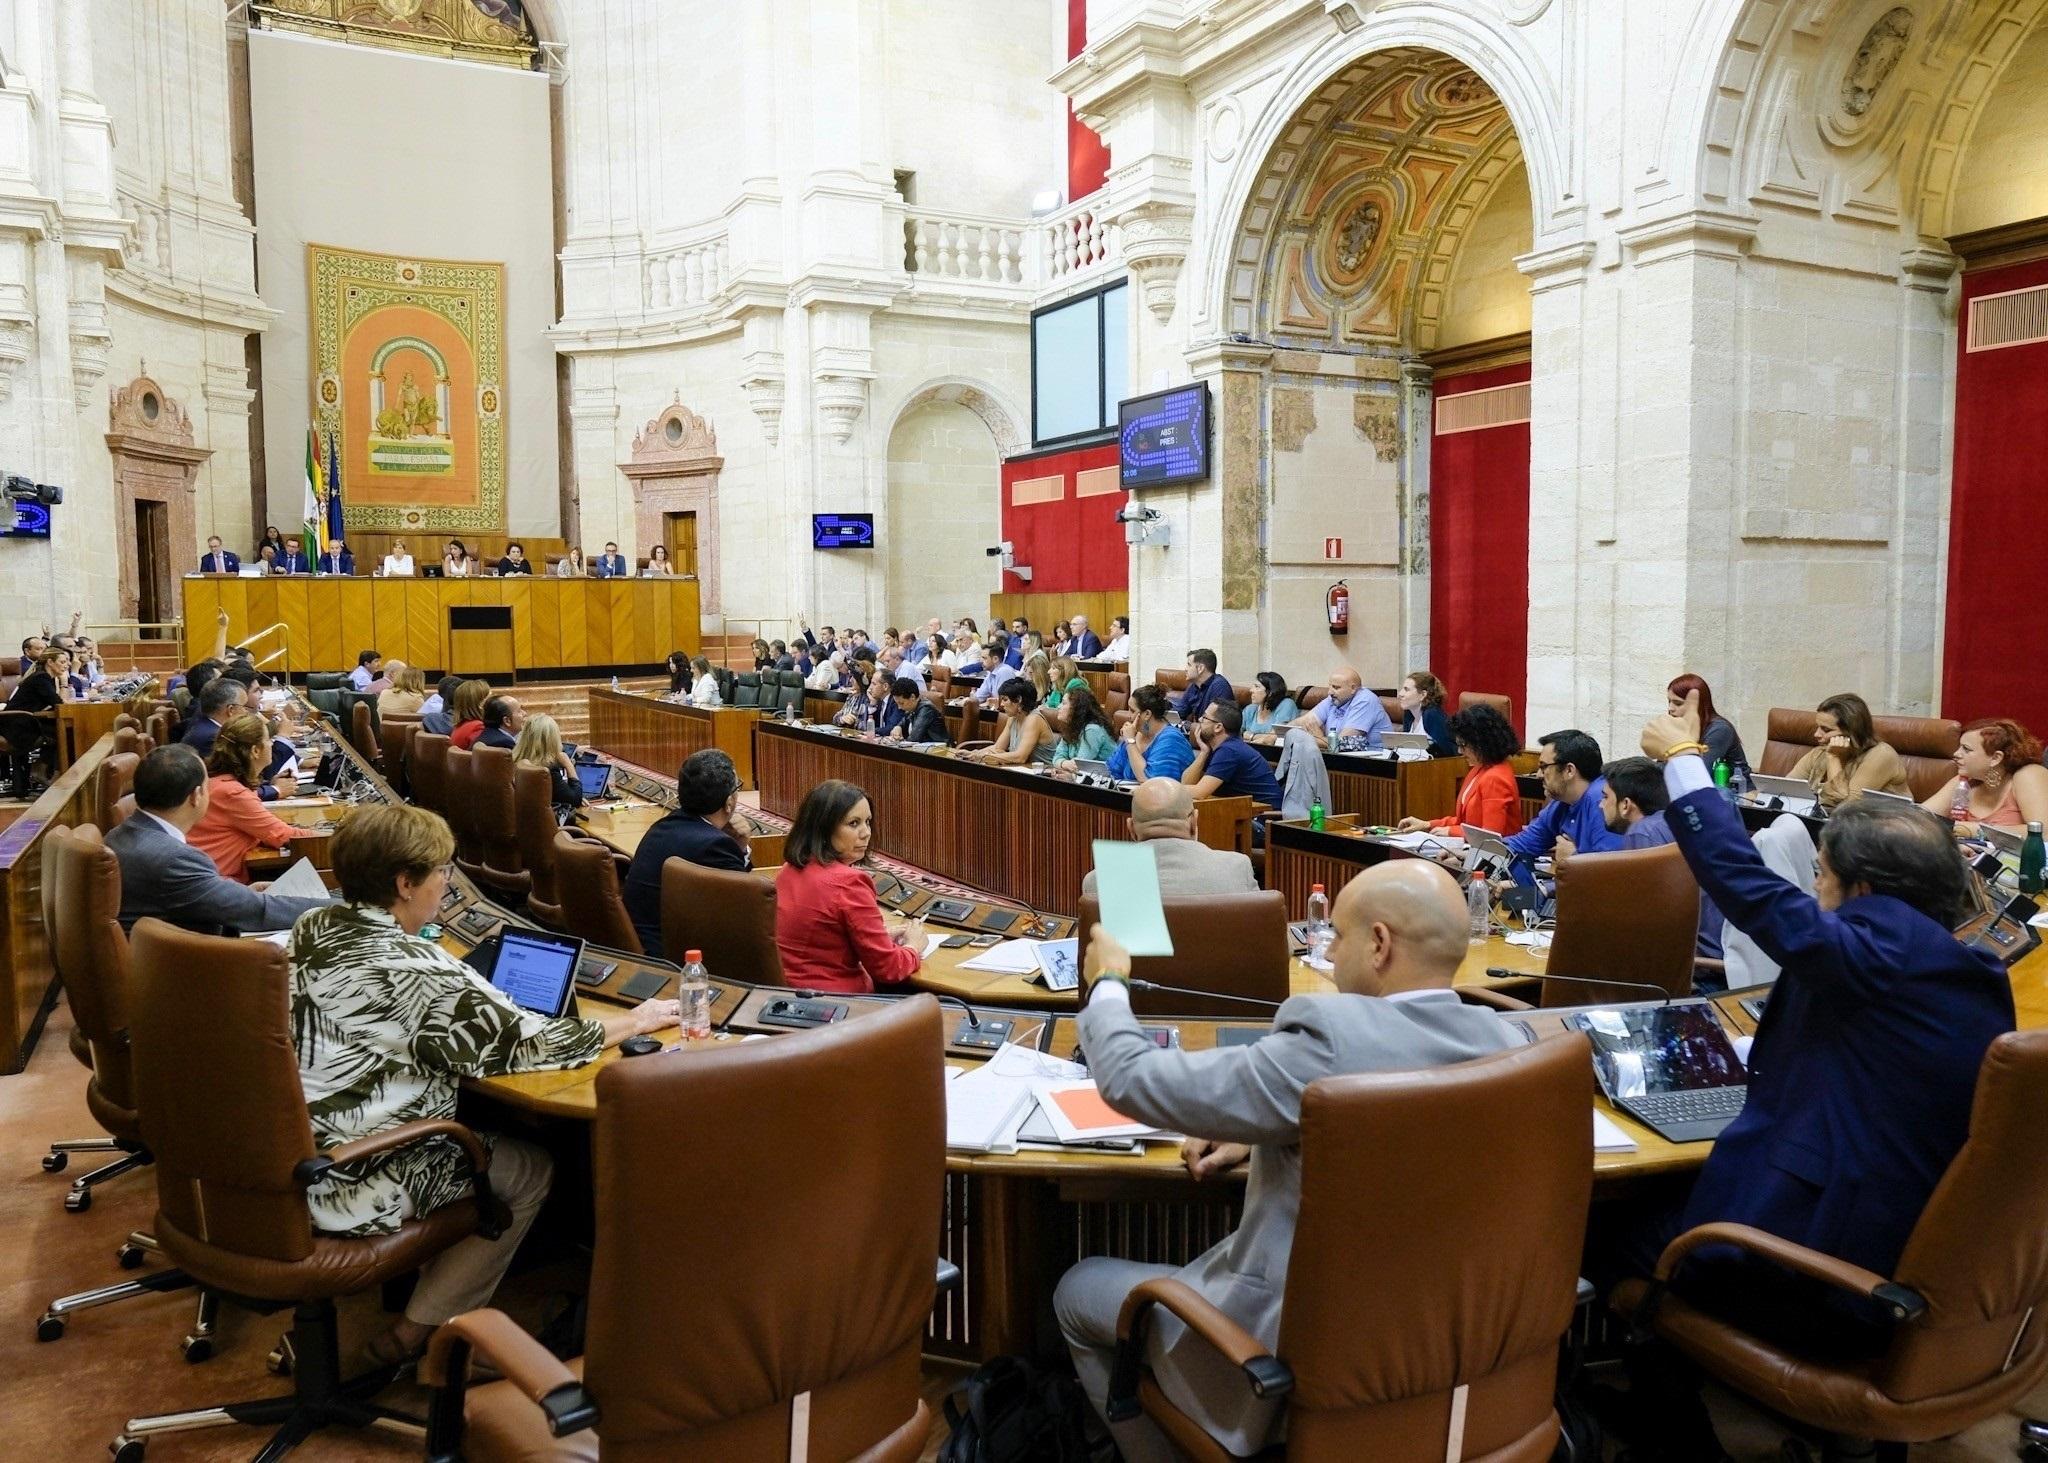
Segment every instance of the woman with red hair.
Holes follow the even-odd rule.
[[[1980,824],[2021,830],[2030,822],[2048,822],[2048,767],[2041,766],[2041,744],[2021,725],[2009,719],[1987,719],[1974,722],[1963,731],[1955,758],[1959,774],[1922,804],[1928,809],[1955,822],[1957,834],[1972,834]]]
[[[1731,721],[1716,712],[1710,687],[1701,676],[1687,672],[1675,678],[1667,685],[1667,708],[1674,717],[1682,710],[1688,692],[1697,692],[1701,737],[1707,748],[1705,760],[1710,769],[1715,763],[1726,762],[1732,782],[1746,783],[1751,771],[1737,730]]]

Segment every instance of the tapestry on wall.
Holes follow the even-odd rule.
[[[507,462],[504,417],[504,265],[412,259],[308,244],[308,272],[312,318],[314,418],[321,434],[340,443],[348,529],[378,532],[496,533],[505,531]]]

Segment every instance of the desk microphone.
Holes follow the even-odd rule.
[[[956,1032],[952,1045],[993,1050],[999,1049],[1008,1039],[1015,1023],[1006,1018],[991,1018],[985,1022],[965,999],[951,993],[932,991],[898,993],[877,991],[869,994],[870,998],[877,997],[890,1000],[906,1000],[917,994],[929,994],[939,1001],[956,1006],[965,1013],[968,1034]],[[800,990],[794,993],[802,999],[817,999],[821,992]]]
[[[1485,973],[1490,978],[1567,983],[1647,993],[1664,1004],[1670,1004],[1676,997],[1662,986],[1644,982],[1621,981],[1573,975],[1515,971],[1504,967],[1488,967]]]
[[[1127,983],[1131,990],[1180,995],[1258,1007],[1270,1011],[1276,1011],[1284,1002],[1245,997],[1204,990],[1171,986],[1139,978],[1130,978]]]

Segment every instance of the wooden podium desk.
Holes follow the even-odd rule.
[[[695,655],[701,645],[698,581],[688,578],[565,579],[539,575],[455,579],[306,576],[242,577],[192,574],[182,580],[186,664],[210,653],[216,633],[216,610],[228,610],[230,643],[243,642],[271,625],[283,622],[289,636],[281,669],[294,673],[351,669],[360,650],[372,648],[435,675],[470,670],[451,651],[449,608],[498,605],[509,608],[511,664],[516,671],[592,668],[654,669],[675,649]]]
[[[757,708],[705,709],[673,703],[656,696],[597,688],[589,691],[590,745],[598,751],[672,776],[685,758],[697,751],[716,747],[731,756],[744,788],[755,786],[753,729],[763,716]]]
[[[1421,761],[1405,761],[1362,754],[1325,751],[1324,762],[1331,785],[1332,805],[1327,812],[1357,815],[1361,823],[1391,826],[1408,817],[1432,819],[1448,816],[1455,810],[1457,789],[1469,767],[1462,756],[1436,757]],[[1270,763],[1277,764],[1281,748],[1275,745],[1253,744]]]

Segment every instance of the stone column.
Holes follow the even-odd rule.
[[[617,426],[620,412],[614,370],[614,358],[604,354],[580,354],[571,358],[568,412],[570,448],[579,497],[580,522],[562,524],[562,533],[571,543],[633,542],[633,513],[629,485],[616,466],[623,453]]]
[[[1404,648],[1403,663],[1407,668],[1426,667],[1431,664],[1431,512],[1430,491],[1433,387],[1433,368],[1420,360],[1406,360],[1401,364],[1403,444],[1402,456],[1401,541]]]

